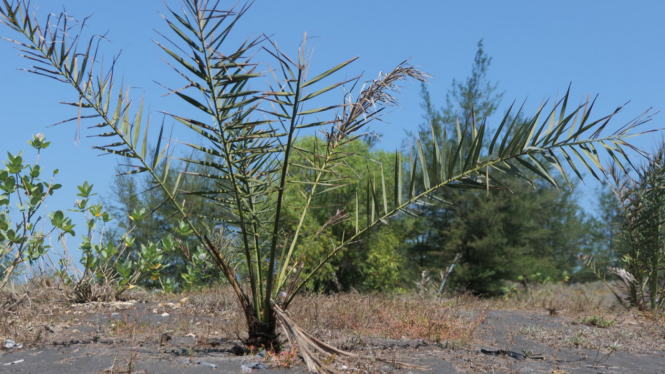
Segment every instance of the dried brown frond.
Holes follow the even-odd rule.
[[[273,305],[277,318],[283,326],[288,338],[293,345],[298,347],[307,366],[310,373],[337,373],[339,372],[325,363],[328,362],[333,362],[335,357],[339,357],[350,358],[356,360],[375,360],[390,364],[398,368],[424,370],[428,369],[427,367],[395,361],[395,360],[377,357],[365,357],[333,347],[316,338],[302,329],[277,305]]]
[[[634,276],[626,270],[621,268],[612,267],[608,267],[609,271],[617,276],[623,284],[627,287],[635,286],[636,284],[636,280]]]
[[[362,106],[363,111],[367,111],[370,106],[376,106],[376,104],[381,104],[389,106],[397,105],[397,100],[391,94],[391,92],[399,92],[399,87],[396,83],[411,78],[425,83],[430,76],[412,66],[408,65],[406,61],[401,63],[390,72],[385,74],[380,72],[378,76],[367,88],[362,91],[357,103]]]
[[[373,80],[366,88],[364,86],[356,101],[344,105],[344,112],[337,125],[326,136],[329,143],[333,144],[350,137],[359,131],[373,119],[379,119],[378,114],[384,109],[389,106],[397,105],[397,101],[393,94],[399,92],[398,82],[411,78],[425,83],[430,76],[426,74],[414,67],[409,65],[404,61],[387,74],[380,73],[377,79]]]

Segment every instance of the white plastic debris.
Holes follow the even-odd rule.
[[[241,371],[244,372],[251,372],[254,370],[263,370],[267,369],[267,366],[259,362],[255,362],[251,363],[241,363]]]
[[[103,302],[94,302],[78,304],[71,304],[71,307],[76,308],[82,308],[87,309],[99,307],[109,307],[122,310],[128,309],[134,306],[138,302],[135,300],[131,300],[127,301]]]
[[[22,349],[23,347],[22,343],[17,343],[14,341],[10,339],[8,339],[5,341],[4,348],[7,349]]]
[[[17,364],[25,361],[23,360],[25,359],[21,359],[19,360],[3,364],[3,366],[7,366]]]
[[[168,315],[170,314],[165,312],[160,315],[163,317],[165,317],[170,316]]]
[[[217,368],[219,366],[218,365],[206,362],[200,361],[193,362],[192,363],[191,358],[189,358],[181,362],[184,363],[186,365],[196,364],[202,366],[207,366],[213,369],[213,370]]]
[[[218,365],[201,361],[198,361],[197,364],[203,366],[207,366],[213,369],[215,369],[219,366]]]

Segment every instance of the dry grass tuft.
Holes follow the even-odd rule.
[[[528,294],[518,283],[517,288],[518,292],[503,298],[486,299],[486,305],[492,309],[511,310],[547,310],[552,315],[557,315],[562,312],[572,316],[611,313],[619,313],[625,310],[617,301],[615,297],[601,281],[581,284],[569,284],[553,283],[531,286]]]
[[[290,314],[303,328],[324,339],[339,339],[350,334],[362,337],[374,337],[392,339],[419,339],[433,342],[450,341],[461,342],[470,338],[476,328],[484,319],[485,313],[478,311],[456,310],[443,302],[411,297],[392,297],[382,294],[366,295],[352,294],[318,295],[308,295],[298,298],[289,310]]]

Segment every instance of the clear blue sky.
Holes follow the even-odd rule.
[[[614,129],[651,107],[657,111],[665,108],[665,38],[664,1],[442,1],[348,0],[326,1],[287,0],[258,0],[234,33],[239,38],[262,33],[270,34],[286,52],[294,54],[306,31],[309,38],[308,46],[314,46],[313,71],[321,71],[352,57],[361,56],[345,73],[349,77],[364,72],[366,79],[374,79],[379,71],[387,71],[405,59],[433,76],[430,88],[434,102],[443,105],[452,80],[467,78],[478,41],[483,38],[486,52],[493,58],[488,77],[505,93],[500,113],[514,100],[529,99],[527,107],[534,109],[541,101],[563,93],[572,81],[572,98],[577,101],[588,94],[600,94],[595,111],[597,116],[609,114],[619,105],[632,101],[614,123]],[[57,102],[75,100],[71,87],[17,70],[29,66],[29,61],[19,58],[12,44],[3,41],[0,45],[0,104],[2,126],[0,151],[17,152],[28,147],[26,141],[32,134],[43,132],[53,143],[40,162],[47,169],[59,168],[58,182],[65,186],[50,203],[49,210],[70,208],[75,198],[75,186],[86,180],[94,184],[97,192],[106,196],[118,158],[110,156],[96,157],[100,153],[89,148],[99,140],[85,138],[74,144],[75,130],[73,123],[47,129],[50,124],[76,115],[76,111]],[[104,45],[107,58],[122,48],[122,55],[116,71],[124,75],[124,83],[133,86],[136,98],[144,93],[152,111],[164,110],[177,113],[190,109],[173,99],[159,97],[166,92],[152,80],[176,84],[175,75],[160,58],[165,56],[150,39],[162,40],[153,29],[168,32],[158,12],[166,10],[161,1],[129,1],[35,0],[40,15],[65,10],[77,19],[92,15],[86,30],[91,33],[105,33],[111,42]],[[422,122],[418,84],[412,83],[403,86],[400,108],[395,108],[386,116],[388,124],[377,124],[373,128],[384,134],[381,146],[391,150],[400,146],[405,130],[414,129]],[[654,135],[635,142],[650,150],[661,135]],[[650,127],[664,127],[663,115],[657,115]],[[584,198],[593,199],[594,183],[583,192]],[[0,28],[0,36],[17,37],[6,28]],[[177,8],[178,1],[166,0],[167,4]],[[583,204],[589,210],[593,201]],[[221,1],[231,6],[235,1]],[[157,114],[152,120],[162,121]]]

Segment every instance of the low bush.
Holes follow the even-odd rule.
[[[67,234],[74,235],[73,225],[70,219],[60,210],[52,212],[48,216],[51,225],[47,226],[45,213],[41,210],[45,205],[45,200],[62,186],[54,183],[54,177],[59,172],[56,168],[52,173],[49,181],[41,179],[44,173],[38,163],[41,150],[48,148],[51,142],[45,140],[43,134],[36,134],[28,142],[37,152],[35,164],[26,163],[21,151],[16,156],[8,152],[8,159],[4,161],[5,169],[0,171],[0,291],[2,291],[8,282],[21,270],[29,271],[30,267],[38,261],[50,248],[47,239],[57,229],[59,233],[59,238]],[[15,206],[17,210],[11,209]]]

